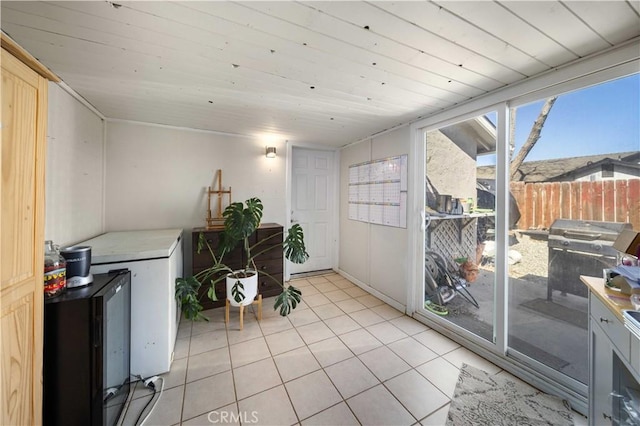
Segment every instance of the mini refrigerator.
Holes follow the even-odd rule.
[[[92,247],[91,273],[96,274],[115,269],[125,268],[131,271],[131,375],[140,375],[144,378],[168,372],[172,361],[177,331],[181,315],[175,296],[175,278],[182,276],[183,260],[182,229],[155,230],[123,231],[109,232],[80,243]]]
[[[43,387],[43,421],[45,425],[79,425],[112,426],[116,424],[129,395],[130,385],[130,273],[122,270],[111,274],[95,274],[93,283],[83,287],[67,289],[61,296],[45,300],[44,313]]]

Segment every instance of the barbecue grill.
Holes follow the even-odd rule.
[[[608,222],[556,219],[549,230],[548,243],[548,263],[547,300],[551,300],[553,290],[561,291],[563,294],[568,293],[587,298],[588,292],[587,287],[580,282],[579,275],[585,275],[601,277],[604,269],[616,266],[618,251],[612,246],[622,229],[632,229],[631,223]]]

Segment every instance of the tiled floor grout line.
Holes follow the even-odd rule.
[[[276,385],[271,388],[260,391],[263,392],[281,386],[283,387],[289,401],[293,410],[297,420],[297,424],[301,424],[301,419],[291,398],[289,391],[286,386],[286,383],[283,379],[282,374],[275,361],[275,356],[272,351],[272,350],[267,341],[262,325],[258,324],[261,330],[262,334],[262,338],[264,339],[268,349],[271,356],[271,359],[275,367],[281,382],[281,383]],[[291,322],[289,318],[285,318],[289,322],[298,335],[299,335],[295,327]],[[248,398],[254,395],[252,395],[247,397]],[[277,334],[276,332],[271,334]],[[299,336],[301,339],[303,337]]]
[[[224,316],[225,326],[225,331],[227,347],[227,350],[229,358],[229,364],[231,375],[233,387],[234,395],[234,404],[237,411],[240,412],[239,405],[238,395],[233,363],[233,358],[231,355],[231,345],[229,339],[229,329],[228,325],[226,321],[227,317],[225,311],[225,318]],[[222,407],[218,407],[214,408],[214,411],[225,406],[223,405]],[[181,423],[185,421],[181,417]],[[194,418],[199,416],[202,414],[198,414]],[[185,375],[185,377],[188,373],[188,369]],[[225,372],[221,372],[220,374]]]
[[[181,386],[183,386],[182,403],[180,409],[180,421],[182,424],[184,414],[184,410],[186,399],[186,394],[188,375],[188,370],[190,359],[191,342],[193,329],[193,322],[190,322],[189,329],[189,343],[187,349],[187,354],[185,364],[185,372],[183,382]],[[185,319],[181,319],[181,321]]]
[[[305,346],[312,355],[316,361],[320,365],[320,369],[325,374],[340,396],[341,400],[334,404],[301,420],[299,415],[298,418],[298,423],[299,423],[322,413],[342,403],[344,403],[347,407],[353,416],[357,419],[356,413],[354,413],[352,407],[345,401],[347,401],[344,397],[339,391],[336,385],[329,375],[325,370],[326,366],[323,366],[320,361],[303,338],[298,331],[296,326],[292,324],[293,328],[295,329],[299,336],[305,344]],[[331,331],[334,336],[313,343],[318,343],[335,337],[338,338],[344,345],[344,343],[335,332]],[[320,320],[319,322],[324,322],[324,320],[315,312],[311,306],[307,304],[308,308],[313,311],[315,315],[317,315]],[[289,381],[297,380],[307,375],[314,374],[317,370],[296,378]],[[351,349],[347,347],[353,356],[357,358],[357,356]],[[340,361],[328,366],[334,365],[343,361]],[[364,392],[369,389],[367,389],[360,392],[360,393]],[[330,328],[325,322],[325,324],[330,330]],[[293,407],[293,401],[290,401]],[[356,396],[355,394],[350,397]],[[283,386],[285,383],[283,380]]]
[[[317,291],[310,296],[318,294],[324,296],[328,301],[318,297],[320,303],[312,306],[305,302],[304,309],[292,313],[308,310],[314,317],[311,322],[303,322],[296,325],[290,316],[286,318],[287,323],[283,326],[276,325],[268,326],[262,321],[280,317],[272,313],[261,321],[251,319],[248,324],[255,324],[256,329],[256,335],[245,340],[241,336],[235,335],[233,345],[231,341],[232,324],[237,325],[234,321],[224,325],[226,341],[226,352],[229,358],[229,369],[212,374],[189,381],[189,370],[192,361],[191,357],[205,354],[211,351],[222,349],[217,347],[192,355],[191,352],[194,338],[202,334],[220,332],[221,328],[210,330],[205,327],[194,328],[195,323],[191,322],[187,326],[183,326],[182,321],[188,321],[183,318],[179,329],[180,337],[186,346],[186,353],[176,360],[184,360],[184,376],[180,382],[173,382],[171,387],[164,390],[182,387],[181,403],[178,424],[191,421],[207,413],[196,414],[187,419],[183,418],[187,404],[187,388],[191,384],[230,372],[233,389],[234,402],[211,409],[218,410],[225,407],[233,406],[240,415],[240,402],[282,386],[293,414],[297,420],[293,425],[300,425],[310,419],[336,408],[337,406],[344,405],[355,421],[361,424],[362,420],[358,417],[354,408],[347,401],[372,390],[381,385],[385,392],[410,416],[405,420],[414,419],[412,425],[417,425],[439,412],[451,403],[451,396],[439,387],[441,381],[433,382],[418,370],[426,364],[440,359],[459,371],[458,365],[444,356],[459,349],[460,345],[441,351],[436,351],[414,336],[430,331],[438,332],[417,320],[399,311],[396,317],[393,312],[381,312],[373,308],[387,309],[385,303],[370,305],[360,302],[358,298],[373,296],[368,294],[360,295],[356,292],[356,296],[346,292],[351,288],[360,288],[352,284],[348,287],[337,287],[332,280],[327,279],[323,282],[312,283],[306,278],[307,284],[303,286],[295,286],[303,290],[310,287]],[[286,385],[320,372],[325,376],[338,396],[338,401],[318,411],[308,415],[304,418],[294,404],[290,388]],[[395,394],[390,386],[393,380],[410,372],[416,374],[427,382],[440,394],[445,396],[444,402],[440,405],[430,407],[431,411],[419,419],[401,399],[401,394]],[[277,375],[278,383],[272,386],[238,398],[238,383],[236,379],[236,369],[245,367],[270,359]],[[341,393],[342,386],[327,372],[332,367],[355,358],[375,380],[375,384],[369,385],[364,389],[360,389],[355,393],[346,397]],[[381,380],[375,373],[369,364],[362,360],[361,356],[384,347],[389,353],[398,358],[408,365],[408,369]],[[317,369],[289,379],[285,382],[281,369],[276,362],[276,358],[303,348],[307,351],[318,366]],[[236,367],[233,362],[232,351],[232,346],[252,341],[260,338],[266,346],[269,356]],[[322,362],[317,353],[312,350],[312,346],[335,338],[347,350],[349,355],[346,359],[338,359],[347,354],[334,358],[340,360],[327,363],[326,359]],[[416,359],[405,358],[401,349],[396,345],[397,352],[392,348],[393,344],[408,339],[424,347],[436,356],[414,366]],[[283,352],[275,353],[267,338],[273,336],[294,330],[296,336],[302,341],[302,346],[290,348]],[[358,353],[344,340],[344,336],[355,331],[365,331],[380,345]],[[299,328],[320,323],[331,332],[330,336],[317,341],[306,341]],[[344,316],[357,325],[357,329],[337,332],[329,325],[329,320]],[[133,382],[133,388],[125,404],[124,411],[121,422],[125,420],[128,413],[133,417],[137,417],[139,413],[130,412],[133,402],[148,396],[139,394],[134,400],[138,382]],[[379,337],[368,329],[381,324],[385,324],[403,335],[402,337],[392,335],[394,340],[390,340],[383,334]],[[316,285],[321,287],[327,283],[333,284],[338,290],[347,294],[349,298],[334,301],[325,295],[337,290],[320,290]],[[366,317],[361,317],[359,322],[353,315],[366,310],[380,316],[383,320],[369,324]],[[351,300],[360,303],[363,307],[347,312],[336,303]],[[404,320],[397,322],[401,318],[407,318],[425,328],[421,330],[416,330]],[[210,319],[215,322],[220,320],[220,313],[212,313]],[[340,313],[332,312],[327,306],[334,306]],[[256,313],[252,306],[251,313],[256,317]],[[504,370],[500,368],[496,374],[501,374]],[[202,339],[197,345],[202,345]],[[443,414],[438,414],[438,419]],[[385,329],[379,331],[384,333]]]
[[[217,332],[222,330],[201,331],[194,335],[193,323],[189,324],[189,332],[181,332],[188,335],[180,339],[189,339],[185,356],[184,377],[180,384],[176,384],[171,387],[183,386],[180,411],[180,423],[186,422],[204,414],[200,413],[188,419],[183,419],[187,395],[187,388],[189,384],[228,372],[230,372],[233,386],[234,400],[233,404],[239,413],[240,407],[239,402],[276,388],[282,386],[297,420],[296,424],[301,424],[302,422],[344,403],[353,417],[360,422],[352,407],[347,403],[347,399],[351,399],[380,385],[386,390],[415,421],[414,424],[418,424],[450,403],[450,397],[417,370],[420,366],[440,358],[457,369],[457,367],[442,356],[458,348],[454,348],[447,352],[440,354],[427,347],[413,336],[432,329],[425,325],[426,330],[411,333],[396,325],[391,321],[404,317],[420,323],[413,318],[401,313],[397,316],[387,317],[376,311],[372,308],[385,306],[384,302],[371,306],[360,303],[363,307],[349,312],[345,311],[336,304],[343,301],[353,300],[359,303],[358,298],[367,296],[367,294],[353,296],[345,291],[351,288],[359,288],[351,283],[350,287],[335,287],[350,297],[336,301],[329,299],[325,302],[312,306],[305,302],[305,307],[303,311],[308,309],[317,319],[297,325],[287,316],[288,326],[266,334],[269,330],[264,328],[263,323],[256,320],[256,325],[260,331],[261,335],[230,343],[230,323],[225,325],[226,347],[229,358],[229,369],[189,381],[189,368],[192,356],[200,355],[209,351],[191,355],[192,338],[201,334]],[[388,386],[388,382],[413,370],[447,398],[447,402],[431,411],[424,417],[419,420]],[[287,384],[320,371],[325,375],[339,396],[339,401],[325,408],[302,419],[293,402]],[[244,367],[267,359],[271,359],[278,375],[279,383],[275,385],[239,399],[235,373],[235,369]],[[339,390],[338,386],[328,373],[327,369],[340,363],[355,358],[376,379],[376,384],[361,390],[346,399]],[[275,361],[276,357],[281,356],[304,347],[312,356],[315,361],[320,368],[285,381],[279,368]],[[408,365],[409,369],[382,380],[373,371],[360,357],[365,354],[384,347],[392,354]],[[263,340],[270,356],[235,367],[231,354],[233,345],[249,342],[259,338]],[[436,357],[414,366],[388,346],[403,339],[411,339],[435,353]],[[343,359],[324,365],[310,346],[335,338],[349,351],[350,355],[347,359]],[[303,343],[300,347],[289,349],[276,355],[268,342],[267,337],[276,335],[293,330]],[[363,330],[376,340],[380,345],[356,354],[344,339],[344,335],[359,330]],[[331,332],[331,336],[308,344],[298,328],[320,323]],[[405,336],[386,343],[370,332],[367,328],[385,323]],[[339,334],[330,327],[327,321],[344,315],[358,325],[356,329]],[[379,315],[383,320],[366,325],[357,321],[351,314],[367,310]],[[319,294],[325,297],[325,294],[337,290],[322,291],[316,287],[316,284],[330,283],[334,285],[332,281],[328,280],[314,284],[305,279],[309,284],[298,287],[304,292],[304,287],[312,287],[318,292],[311,295]],[[326,313],[320,314],[323,306],[334,306],[342,313],[325,317]],[[128,410],[133,400],[133,391],[125,409]],[[265,319],[278,318],[278,316],[269,316]],[[213,408],[219,409],[225,406]],[[253,315],[257,313],[252,310]],[[255,324],[251,320],[250,324]]]
[[[406,371],[401,372],[394,376],[388,378],[383,381],[379,379],[369,367],[360,360],[359,356],[380,348],[381,347],[386,347],[393,353],[398,356],[391,348],[388,348],[388,344],[380,341],[379,339],[372,335],[382,346],[377,347],[357,354],[352,351],[352,349],[347,346],[347,349],[351,352],[352,356],[348,359],[354,358],[358,359],[371,374],[378,380],[378,384],[366,389],[364,389],[357,393],[353,395],[349,396],[349,398],[345,398],[338,392],[341,396],[342,400],[324,409],[317,413],[315,413],[308,417],[301,419],[297,412],[296,413],[299,422],[306,420],[331,408],[343,402],[345,403],[355,417],[357,418],[349,405],[346,401],[349,399],[361,394],[377,386],[381,385],[385,387],[389,392],[409,413],[418,422],[423,419],[417,419],[414,415],[410,413],[406,406],[397,398],[385,384],[387,382],[394,378],[406,373],[411,370],[415,370],[417,374],[421,374],[416,370],[416,367],[409,365],[410,369]],[[326,371],[326,368],[330,367],[339,363],[346,360],[340,361],[324,366],[320,363],[320,361],[316,356],[309,346],[310,344],[306,342],[299,332],[298,329],[299,326],[292,325],[293,328],[305,344],[305,346],[309,351],[320,366],[320,369],[312,372],[307,373],[295,378],[288,381],[283,381],[281,374],[278,369],[279,376],[286,391],[293,408],[295,412],[296,411],[285,384],[294,381],[306,376],[313,374],[318,371],[323,371],[327,376],[335,388],[336,385],[329,375]],[[307,304],[308,308],[319,318],[319,321],[315,321],[307,324],[303,324],[302,326],[310,325],[317,322],[321,322],[329,328],[325,321],[325,320],[330,318],[323,319],[314,309],[320,307],[332,304],[335,305],[335,302],[329,301],[328,303],[324,303],[320,305],[312,306]],[[318,343],[334,338],[338,338],[342,344],[346,345],[344,341],[339,337],[341,336],[332,331],[333,336],[311,343],[312,344]],[[341,310],[343,314],[348,316],[353,319],[350,314],[356,312],[367,309],[371,309],[365,306],[365,308],[355,311],[348,313]],[[354,320],[359,326],[359,329],[362,329],[366,331],[366,327]],[[375,324],[381,324],[386,322],[390,323],[391,319],[383,319],[383,321]],[[279,384],[274,387],[260,391],[259,393],[280,386]],[[278,354],[281,355],[295,350],[300,348],[296,348],[289,351]],[[404,333],[404,331],[400,329],[391,323],[391,325],[398,329],[400,331]],[[286,331],[287,330],[282,331],[269,334],[272,335],[280,333]],[[270,353],[272,358],[275,357],[269,348]],[[266,336],[263,330],[263,335],[262,337],[266,339]],[[258,393],[246,397],[242,399],[248,398],[257,394]],[[259,362],[263,360],[257,360],[252,363]],[[249,340],[259,339],[259,337],[254,338]],[[357,299],[351,296],[350,296],[351,299]],[[406,333],[408,337],[413,337]],[[443,407],[442,406],[437,408],[439,409]],[[395,341],[388,343],[394,343]],[[347,334],[346,332],[342,334]],[[426,363],[430,361],[425,361]],[[402,317],[400,316],[395,318]],[[249,363],[248,365],[253,364]],[[437,358],[441,356],[435,357]],[[427,415],[425,418],[429,416]]]
[[[441,357],[442,356],[437,354],[436,358],[426,361],[418,366],[415,367],[406,363],[410,366],[409,370],[404,371],[394,376],[388,378],[383,381],[378,378],[374,373],[367,365],[363,363],[364,367],[377,379],[379,383],[369,388],[364,389],[348,398],[344,398],[340,392],[338,391],[342,399],[342,400],[308,417],[301,419],[297,412],[296,413],[299,422],[306,420],[327,410],[343,402],[345,403],[355,417],[357,418],[353,412],[351,408],[347,402],[347,400],[367,391],[375,387],[380,385],[384,386],[387,390],[414,419],[418,422],[425,419],[436,411],[440,409],[449,403],[450,403],[450,399],[448,396],[443,394],[449,401],[438,408],[428,415],[421,419],[417,419],[399,399],[395,395],[387,386],[386,383],[391,380],[412,370],[414,371],[422,377],[423,377],[416,368],[433,360]],[[327,376],[333,385],[337,389],[336,385],[329,375],[326,371],[326,368],[330,367],[346,360],[339,361],[325,366],[322,365],[319,360],[299,332],[298,327],[293,324],[291,325],[296,331],[298,335],[305,343],[305,347],[309,350],[320,366],[320,368]],[[319,320],[311,323],[302,325],[303,326],[312,324],[316,322],[323,322],[330,330],[330,328],[326,323],[327,319],[335,318],[336,317],[327,318],[323,318],[313,309],[332,304],[335,305],[335,302],[330,300],[329,302],[320,305],[312,306],[307,304],[308,308],[313,311],[316,316],[318,316]],[[412,338],[412,336],[394,325],[391,321],[396,318],[384,319],[380,322],[375,324],[389,323],[399,331],[407,335],[407,338]],[[355,354],[352,349],[347,346],[347,348],[353,356],[347,359],[355,358],[362,363],[359,356],[377,349],[380,348],[373,348],[367,351],[363,352],[359,354]],[[278,373],[283,385],[314,373],[320,370],[318,370],[313,371],[285,382],[282,378],[281,374],[278,369]],[[403,338],[387,343],[381,342],[377,337],[373,336],[376,340],[380,342],[381,346],[379,347],[385,347],[401,359],[402,359],[399,355],[394,352],[393,349],[389,348],[388,345],[404,338]],[[348,313],[341,310],[343,314],[349,316],[353,320],[360,326],[359,329],[364,329],[366,332],[366,327],[359,323],[354,319],[349,314],[371,308],[365,307],[359,310]],[[333,336],[311,343],[314,344],[319,343],[333,338],[335,337],[339,339],[342,344],[346,345],[344,341],[339,337],[341,336],[332,331]],[[296,411],[292,401],[289,394],[287,389],[287,394],[294,410]],[[431,383],[439,392],[443,392],[438,388],[426,378],[425,379]],[[271,335],[277,334],[286,331],[286,330],[278,332],[273,333],[269,334]],[[267,339],[265,334],[261,326],[261,330],[263,331],[263,338]],[[269,348],[272,358],[274,357],[273,353],[272,353],[270,348]],[[287,351],[277,355],[281,355],[291,351]],[[356,299],[356,297],[350,296],[351,299]],[[277,385],[271,388],[272,389],[281,385]],[[395,317],[399,319],[402,315]],[[296,348],[291,350],[292,351],[300,348]],[[269,389],[264,389],[262,392]],[[254,362],[260,362],[260,360]],[[448,361],[445,359],[446,363]],[[420,342],[417,343],[421,344]],[[285,388],[286,391],[286,385]]]
[[[421,419],[419,419],[410,411],[408,407],[403,404],[386,384],[388,382],[398,376],[405,374],[409,371],[413,370],[422,377],[418,371],[417,372],[417,367],[408,364],[410,368],[409,370],[399,373],[397,375],[390,377],[383,381],[378,377],[375,374],[367,365],[360,360],[359,356],[372,351],[373,351],[379,348],[374,348],[356,355],[347,345],[347,347],[358,361],[363,364],[366,369],[377,379],[379,383],[369,388],[364,389],[348,398],[349,399],[353,398],[377,386],[382,385],[389,393],[418,423],[437,411],[449,403],[450,403],[450,399],[447,394],[446,396],[449,401],[438,408]],[[344,311],[342,312],[346,315],[357,323],[361,328],[368,332],[367,327],[363,325],[353,318],[350,314],[360,311],[371,308],[366,306],[363,309],[354,311],[348,313]],[[402,339],[402,338],[394,341],[387,344],[381,341],[373,334],[374,339],[380,342],[383,345],[380,347],[385,347],[401,359],[402,359],[399,355],[395,353],[392,349],[388,347],[389,344]],[[392,319],[384,319],[383,317],[383,321],[371,325],[386,323],[390,323],[390,325],[394,327],[405,334],[409,337],[413,337],[402,330],[389,321]],[[339,363],[344,361],[344,360],[325,366],[321,366],[322,370],[325,372],[336,389],[338,388],[329,375],[325,370],[325,368]],[[334,404],[334,406],[339,404],[343,402],[347,405],[354,416],[357,420],[356,412],[355,414],[347,402],[347,398],[343,397],[341,402]],[[346,347],[346,343],[340,338],[340,335],[334,332],[335,337],[337,337]],[[335,301],[330,300],[330,303],[317,306],[323,306],[327,305],[331,303],[337,306]],[[329,407],[313,415],[314,416],[322,412],[327,410],[332,407]],[[349,295],[351,299],[357,300],[357,297]],[[321,318],[321,322],[325,322],[325,319]],[[432,361],[430,360],[420,365],[426,364],[426,363]],[[432,384],[437,389],[441,392],[436,386]],[[338,306],[339,310],[341,308]],[[314,307],[309,307],[312,309]],[[405,360],[402,361],[406,362]]]
[[[290,322],[292,327],[300,338],[304,343],[304,346],[286,351],[277,355],[273,354],[272,350],[267,343],[267,346],[272,360],[277,356],[285,354],[288,352],[294,351],[303,347],[304,347],[309,351],[316,361],[320,367],[320,369],[304,374],[301,376],[291,379],[287,381],[284,380],[280,371],[276,366],[281,383],[268,389],[261,390],[259,393],[275,388],[282,385],[283,386],[299,423],[323,412],[344,402],[345,404],[354,416],[354,418],[357,418],[355,414],[352,410],[350,406],[346,403],[346,399],[340,393],[337,388],[336,389],[342,400],[322,410],[307,417],[301,419],[296,409],[286,384],[315,373],[318,371],[322,371],[328,378],[334,387],[337,387],[325,370],[325,368],[315,354],[310,348],[308,344],[298,330],[298,326],[292,323],[289,318],[286,319]],[[313,307],[305,302],[307,309],[310,309],[319,319],[319,321],[315,321],[310,323],[301,325],[302,326],[308,325],[312,324],[316,322],[321,322],[330,329],[326,324],[323,319],[313,309]],[[332,331],[333,336],[311,343],[313,344],[328,340],[336,337],[344,344],[337,334]],[[261,325],[259,325],[261,329],[262,333],[262,338],[266,340],[267,335],[265,335]],[[281,330],[283,331],[275,332],[268,335],[279,334],[288,330]],[[351,349],[347,347],[354,357],[357,358],[357,356]],[[327,305],[331,303],[335,305],[335,302],[331,301],[328,303],[317,306],[322,306]],[[249,398],[255,395],[250,395],[243,399]],[[369,389],[365,389],[357,394],[364,392]],[[347,313],[341,310],[345,315],[349,315]],[[263,361],[261,360],[257,360],[253,363]],[[334,363],[329,365],[329,366],[337,364],[338,362]],[[365,364],[365,368],[369,369],[368,368]],[[353,397],[358,394],[350,396]],[[306,285],[301,288],[307,287]],[[310,286],[314,286],[311,283]],[[254,338],[257,339],[258,337]]]

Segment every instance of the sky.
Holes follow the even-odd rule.
[[[576,91],[560,95],[550,111],[538,141],[525,160],[530,161],[640,150],[640,73]],[[545,100],[519,107],[516,116],[516,138],[515,155],[526,140]],[[478,165],[495,164],[495,155],[478,158]]]

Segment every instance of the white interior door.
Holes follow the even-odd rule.
[[[306,247],[310,256],[306,263],[300,265],[289,263],[291,273],[298,273],[329,269],[332,265],[332,246],[331,241],[333,237],[332,210],[332,204],[334,197],[333,178],[334,159],[333,152],[297,148],[292,149],[292,203],[291,222],[300,224],[303,229]]]

